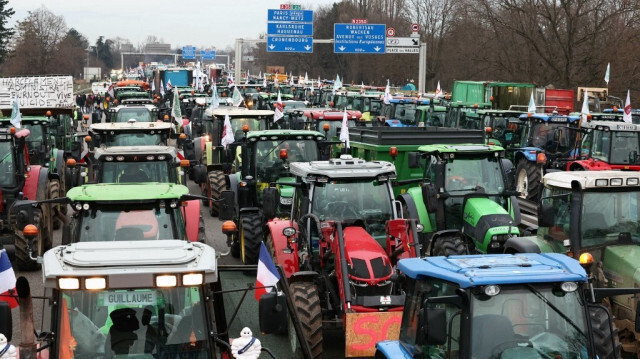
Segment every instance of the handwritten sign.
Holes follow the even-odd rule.
[[[11,109],[13,102],[17,94],[20,109],[31,108],[72,108],[75,104],[75,99],[73,95],[73,80],[72,76],[39,76],[35,77],[12,77],[0,78],[0,109]]]
[[[377,342],[385,340],[397,340],[399,336],[399,332],[402,318],[402,312],[373,312],[369,313],[346,313],[346,334],[345,353],[346,357],[373,357],[375,354],[375,346]]]

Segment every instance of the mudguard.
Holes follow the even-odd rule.
[[[287,246],[287,238],[282,234],[283,228],[293,226],[297,231],[298,227],[297,223],[287,220],[275,219],[267,223],[267,227],[272,239],[276,258],[274,259],[275,263],[282,267],[287,278],[291,277],[295,273],[299,271],[299,263],[298,258],[297,243],[293,243],[291,246],[293,250],[290,251]]]
[[[213,164],[212,157],[213,153],[212,146],[212,142],[205,142],[205,146],[204,147],[203,152],[206,156],[206,163],[203,163],[207,166],[209,166]]]
[[[386,247],[386,251],[395,266],[398,259],[417,257],[421,254],[416,249],[417,238],[414,238],[414,233],[411,227],[411,220],[403,219],[395,219],[393,220],[389,220],[386,225],[387,240]]]
[[[419,223],[424,226],[422,233],[429,233],[434,231],[435,229],[432,223],[423,198],[422,192],[422,188],[418,186],[408,189],[406,194],[402,195],[401,198],[405,199],[405,202],[411,211],[411,207],[409,203],[413,202],[413,208],[415,208],[416,212],[415,214],[411,214],[410,218],[414,218],[418,219]]]
[[[182,208],[183,216],[185,219],[185,226],[187,238],[190,242],[197,242],[199,234],[200,212],[201,200],[190,200],[186,201],[186,205]]]
[[[48,171],[44,168],[38,165],[31,165],[25,179],[25,183],[22,191],[25,199],[33,200],[37,200],[38,188],[40,180],[40,175],[42,171],[47,177]],[[47,180],[45,176],[45,181]],[[45,185],[46,186],[46,181]]]
[[[521,213],[519,203],[516,197],[517,196],[510,196],[509,201],[509,212],[514,221],[514,225],[520,225],[521,223]]]
[[[527,159],[527,161],[535,162],[537,158],[537,153],[543,151],[539,148],[533,147],[523,147],[525,148],[520,148],[517,152],[517,154],[519,154],[525,158]]]
[[[381,341],[376,344],[376,358],[391,358],[395,359],[400,358],[407,359],[411,359],[414,357],[406,352],[403,347],[398,340],[389,340],[387,341]]]
[[[526,237],[514,237],[507,240],[504,249],[505,253],[557,253],[566,254],[567,250],[560,241],[552,240],[545,240],[536,236],[530,236]]]
[[[583,160],[575,161],[567,163],[567,170],[582,170],[595,171],[610,170],[615,169],[610,165],[603,161],[596,161],[592,159]],[[634,167],[633,165],[628,167]],[[633,168],[629,169],[637,170]]]
[[[52,149],[52,157],[53,161],[50,162],[49,169],[49,176],[52,178],[56,178],[62,180],[62,176],[64,176],[64,170],[65,166],[64,155],[63,151],[56,148]]]

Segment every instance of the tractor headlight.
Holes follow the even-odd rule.
[[[285,227],[283,230],[283,235],[287,237],[290,237],[295,235],[297,231],[296,230],[294,227]]]
[[[629,185],[638,185],[639,183],[639,179],[637,178],[628,178],[626,184]]]
[[[88,203],[84,203],[82,206],[82,209],[85,210],[89,210],[90,207]]]
[[[575,282],[563,282],[561,285],[561,289],[565,292],[573,292],[577,290],[578,288],[578,284]]]
[[[500,287],[496,285],[489,285],[484,288],[484,293],[488,296],[495,296],[499,294],[500,292]]]
[[[192,273],[188,274],[184,274],[182,277],[182,283],[184,286],[188,286],[201,285],[203,282],[203,274],[201,273]]]
[[[159,275],[155,277],[155,285],[158,287],[175,287],[177,284],[177,279],[176,275]]]
[[[102,277],[94,277],[92,278],[86,278],[84,281],[84,285],[85,289],[90,290],[98,290],[105,289],[106,287],[106,278]]]
[[[620,186],[624,183],[623,182],[622,178],[612,178],[610,181],[610,185],[613,186]]]
[[[424,225],[423,225],[419,223],[417,224],[416,225],[416,229],[418,233],[423,232],[424,228]]]
[[[608,179],[596,179],[595,184],[595,186],[607,186],[608,184]]]
[[[292,205],[292,197],[280,197],[280,203],[281,205],[285,205],[287,206]]]
[[[82,204],[80,203],[76,203],[74,206],[75,210],[79,211],[82,210]]]
[[[68,290],[76,290],[80,288],[80,282],[78,278],[58,278],[58,285],[59,289]]]

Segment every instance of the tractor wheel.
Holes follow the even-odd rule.
[[[211,171],[208,175],[208,186],[209,184],[211,198],[215,200],[220,199],[222,190],[226,190],[226,185],[224,173],[221,171]],[[209,211],[212,217],[218,216],[220,206],[219,202],[210,201],[209,206]]]
[[[53,225],[53,230],[61,228],[61,222],[62,222],[57,214],[62,212],[62,206],[64,205],[58,204],[52,204],[48,206],[50,206]],[[49,199],[54,199],[60,197],[60,189],[61,191],[59,180],[56,179],[49,181],[48,192]]]
[[[618,333],[618,329],[612,321],[611,323],[612,327],[609,329],[609,315],[606,313],[610,310],[604,306],[595,309],[591,308],[589,311],[592,327],[593,328],[594,344],[597,356],[602,359],[615,359],[620,357],[621,348],[622,346],[619,340]]]
[[[537,164],[523,159],[524,160],[519,161],[516,170],[516,190],[521,193],[521,197],[530,200],[535,201],[539,200],[542,187],[541,180],[541,171]]]
[[[204,216],[200,215],[198,233],[198,242],[202,243],[206,243],[206,229],[203,217]]]
[[[262,226],[262,216],[258,213],[249,213],[240,217],[240,223],[239,244],[242,262],[247,265],[252,264],[257,264],[263,235]]]
[[[467,249],[465,243],[463,239],[456,235],[451,235],[447,236],[444,236],[437,238],[432,251],[432,256],[441,256],[460,255],[467,254]]]
[[[267,234],[267,235],[265,238],[265,245],[275,264],[276,260],[276,256],[275,249],[273,242],[273,240],[271,234]]]
[[[303,330],[303,334],[311,348],[312,358],[321,358],[323,349],[322,313],[320,299],[317,286],[315,284],[307,282],[295,282],[290,285],[290,289],[293,297],[293,302]]]

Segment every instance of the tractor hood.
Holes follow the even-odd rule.
[[[609,283],[609,286],[621,288],[633,288],[640,285],[640,269],[637,264],[640,262],[640,246],[636,245],[612,245],[606,247],[603,260],[604,266],[604,274]]]
[[[345,255],[349,269],[349,279],[365,282],[370,285],[374,285],[390,278],[392,272],[390,260],[381,246],[366,230],[361,227],[351,226],[343,229],[345,248]]]
[[[505,241],[509,238],[520,234],[517,225],[511,216],[504,208],[494,201],[486,197],[467,198],[463,213],[464,225],[464,230],[466,234],[472,237],[479,251],[489,253],[499,253],[503,251]]]
[[[279,192],[281,197],[291,198],[293,195],[295,188],[291,186],[282,185],[278,185]],[[283,177],[278,179],[278,182],[295,183],[296,179],[295,177]]]

